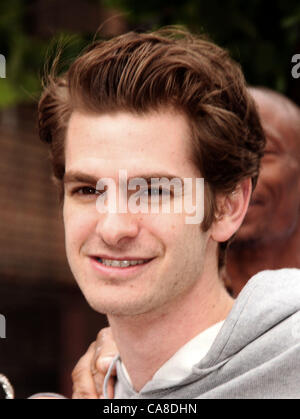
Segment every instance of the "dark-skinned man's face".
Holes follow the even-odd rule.
[[[299,127],[297,132],[297,115],[293,108],[262,92],[255,92],[253,95],[258,107],[267,142],[258,183],[253,195],[246,218],[236,237],[237,244],[244,242],[272,242],[276,240],[283,240],[293,234],[300,220],[300,138]]]

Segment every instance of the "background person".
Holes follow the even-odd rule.
[[[225,274],[226,284],[232,291],[233,295],[237,296],[250,277],[265,269],[277,269],[289,267],[300,268],[300,128],[300,112],[299,107],[283,95],[265,88],[249,88],[250,91],[256,102],[267,141],[257,186],[253,194],[246,217],[228,251]]]

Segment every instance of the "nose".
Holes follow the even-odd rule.
[[[138,235],[139,229],[138,217],[136,214],[124,213],[109,213],[100,215],[96,228],[96,234],[100,236],[107,246],[114,247],[119,247],[127,241],[134,238]]]

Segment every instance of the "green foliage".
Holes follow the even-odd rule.
[[[195,32],[208,34],[212,40],[231,51],[232,56],[241,63],[248,83],[258,85],[265,85],[286,93],[290,77],[292,55],[300,52],[300,0],[275,0],[271,2],[260,0],[252,0],[248,2],[237,0],[148,0],[144,2],[139,0],[85,0],[91,2],[95,2],[124,12],[124,18],[128,21],[131,28],[137,30],[148,30],[166,25],[181,24]],[[68,40],[63,59],[67,63],[79,52],[86,42],[92,39],[93,34],[78,34],[70,40],[70,34],[58,34],[49,47],[50,40],[37,38],[29,34],[26,25],[28,5],[35,3],[23,0],[0,1],[0,53],[6,56],[7,64],[7,79],[0,79],[0,107],[11,105],[21,102],[36,100],[40,91],[40,79],[48,49],[53,52],[62,42],[62,37]]]
[[[24,26],[26,19],[26,0],[9,0],[9,2],[0,2],[0,53],[4,55],[6,59],[6,79],[0,79],[0,109],[8,106],[12,106],[20,103],[37,101],[41,90],[41,82],[46,59],[50,61],[57,53],[59,49],[63,49],[62,61],[66,65],[59,70],[65,69],[68,62],[78,54],[90,39],[86,39],[86,35],[79,34],[59,33],[51,40],[38,38],[28,34]]]
[[[38,87],[37,79],[32,72],[36,70],[37,61],[40,55],[40,49],[38,54],[33,53],[38,51],[38,47],[35,40],[31,40],[24,32],[22,23],[22,19],[24,12],[23,2],[20,0],[11,0],[8,2],[1,2],[0,7],[0,51],[6,58],[7,65],[6,70],[7,75],[9,74],[6,79],[0,79],[0,107],[2,107],[20,102],[31,100],[30,95]]]
[[[162,25],[183,24],[193,31],[200,33],[204,32],[209,35],[212,40],[231,51],[233,57],[241,63],[248,82],[257,85],[265,85],[285,92],[291,68],[290,64],[292,55],[296,53],[297,43],[300,50],[300,0],[275,0],[271,2],[260,0],[253,0],[249,2],[238,0],[171,0],[148,0],[144,2],[137,0],[104,0],[107,6],[122,9],[130,22],[133,29],[157,27]]]

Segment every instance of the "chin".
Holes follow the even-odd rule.
[[[246,223],[241,226],[236,235],[234,241],[244,241],[251,240],[259,235],[259,230],[258,226],[252,223]]]
[[[103,314],[107,316],[124,317],[132,317],[145,314],[150,310],[144,305],[137,304],[135,303],[131,304],[126,303],[126,304],[115,303],[115,304],[109,302],[101,303],[98,302],[94,303],[90,303],[90,306],[97,312]]]
[[[264,226],[254,225],[251,223],[247,224],[247,223],[241,227],[238,232],[230,246],[232,249],[238,248],[251,247],[255,246],[259,243],[264,241],[266,228],[265,230]]]
[[[85,295],[86,299],[92,309],[99,313],[104,314],[108,316],[117,316],[121,317],[141,315],[153,310],[156,306],[155,302],[153,299],[145,297],[143,298],[135,296],[130,296],[118,295],[112,291],[109,296],[109,293],[102,293],[97,297],[94,292],[93,295]]]

